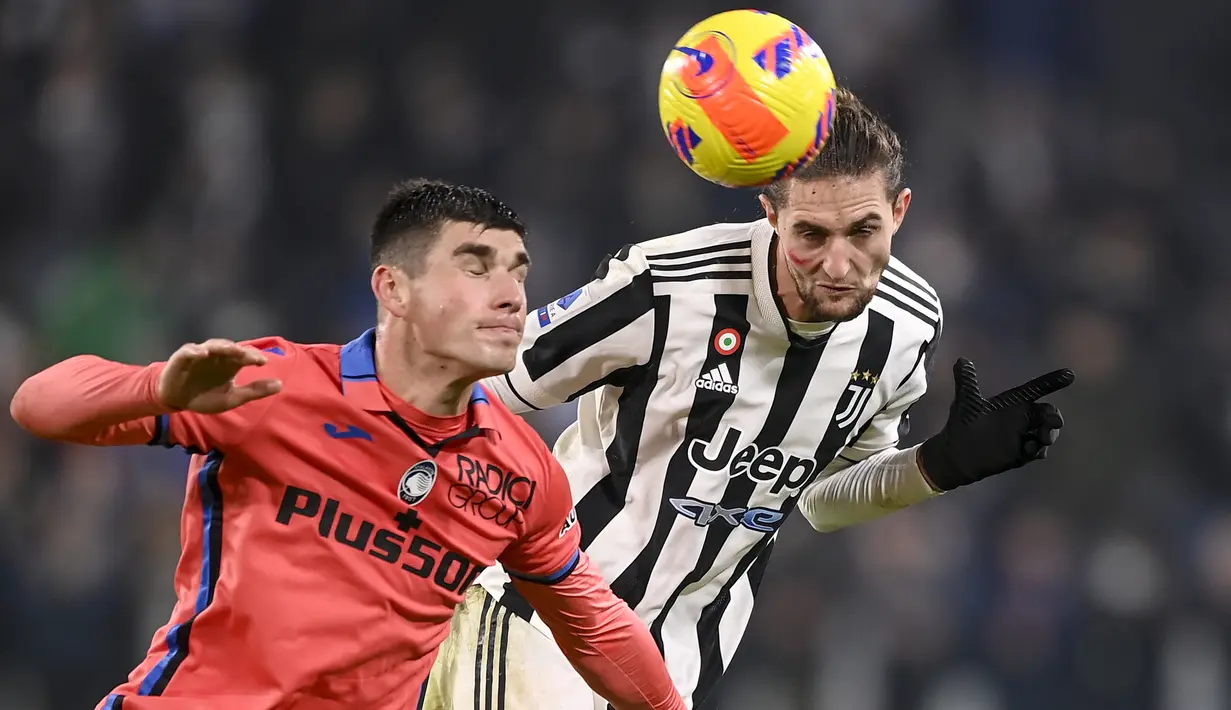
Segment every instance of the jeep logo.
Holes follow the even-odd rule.
[[[761,449],[753,442],[736,452],[739,440],[745,435],[740,429],[728,426],[715,452],[713,442],[696,439],[689,443],[687,451],[689,461],[696,469],[716,474],[725,472],[729,477],[746,476],[759,483],[774,482],[769,492],[776,494],[786,489],[789,495],[795,495],[816,477],[824,467],[812,458],[803,458],[788,454],[778,447],[768,447]]]

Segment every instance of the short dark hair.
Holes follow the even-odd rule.
[[[864,178],[879,172],[883,175],[890,198],[896,197],[903,185],[904,151],[899,137],[887,123],[870,109],[849,89],[839,87],[836,93],[835,114],[830,135],[817,157],[785,178],[765,187],[763,193],[774,207],[779,207],[786,202],[789,185],[792,181],[810,181],[836,177]]]
[[[413,276],[421,273],[424,257],[434,244],[446,222],[471,223],[490,229],[512,230],[525,239],[526,229],[518,215],[509,207],[485,190],[438,180],[412,179],[395,185],[388,195],[375,220],[370,235],[370,255],[372,268],[384,263],[395,262]]]

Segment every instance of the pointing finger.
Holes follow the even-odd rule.
[[[998,395],[991,400],[994,407],[998,407],[1015,404],[1031,403],[1069,386],[1075,381],[1075,374],[1069,368],[1063,368],[1035,378],[1024,384],[1020,385]]]

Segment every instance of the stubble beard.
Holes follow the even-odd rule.
[[[857,290],[845,295],[840,299],[826,303],[816,297],[815,292],[800,274],[791,269],[790,274],[802,303],[808,314],[808,322],[828,322],[835,323],[849,321],[859,317],[870,303],[875,293],[875,284],[879,282],[880,274],[878,273],[871,287]]]

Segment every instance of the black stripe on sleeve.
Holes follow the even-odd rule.
[[[939,315],[934,313],[930,314],[924,312],[918,307],[899,298],[894,295],[887,292],[883,289],[878,288],[875,293],[877,297],[881,298],[908,313],[912,315],[933,328],[937,328],[939,324]]]
[[[878,286],[878,291],[884,293],[890,286],[895,290],[893,295],[913,304],[923,312],[938,318],[940,314],[940,309],[937,303],[922,296],[905,286],[898,280],[886,273]]]
[[[657,516],[649,541],[629,566],[623,570],[611,585],[614,592],[634,608],[642,601],[646,590],[646,582],[661,554],[677,515],[670,499],[685,497],[698,470],[688,460],[688,444],[694,440],[712,440],[736,395],[719,391],[697,388],[681,440],[667,465]],[[749,296],[745,294],[716,294],[715,299],[715,314],[706,344],[707,352],[704,363],[694,377],[727,362],[733,381],[739,380],[740,357],[745,351],[741,348],[738,356],[724,356],[708,345],[726,328],[737,330],[741,341],[746,339],[750,327],[747,317]],[[584,535],[587,524],[579,515],[579,519]],[[631,472],[632,460],[625,464]]]
[[[652,275],[647,271],[643,271],[632,278],[630,283],[539,335],[533,346],[523,352],[523,362],[531,380],[536,381],[575,356],[628,326],[654,308]]]
[[[628,387],[643,370],[645,366],[632,366],[621,368],[613,371],[601,379],[588,384],[581,389],[570,394],[564,401],[570,402],[589,392],[605,386]]]
[[[668,271],[680,271],[714,265],[751,264],[751,254],[736,254],[713,257],[697,261],[669,263],[665,264],[651,263],[650,267],[651,271],[659,272]]]
[[[886,267],[885,272],[897,278],[914,286],[930,296],[934,302],[939,303],[939,298],[936,292],[918,279],[911,276],[891,262]]]
[[[511,393],[520,401],[532,410],[541,411],[539,408],[522,396],[513,383],[509,373],[506,372],[503,376],[505,382]]]
[[[630,255],[632,249],[635,245],[630,243],[623,246],[615,256],[607,255],[600,263],[593,277],[593,280],[600,281],[604,280],[609,272],[610,266],[613,261],[626,261]]]
[[[654,281],[659,283],[668,282],[687,282],[703,280],[750,280],[752,277],[752,271],[705,271],[700,273],[667,276],[653,275]]]
[[[733,242],[711,244],[706,246],[680,251],[661,254],[647,254],[646,259],[650,262],[656,262],[664,260],[690,257],[729,251],[746,250],[751,250],[752,244],[751,239]]]

